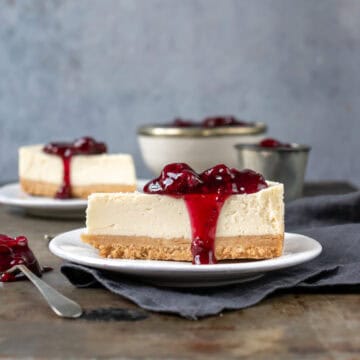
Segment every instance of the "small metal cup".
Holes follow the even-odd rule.
[[[285,193],[285,201],[293,200],[302,196],[305,174],[310,147],[305,145],[291,144],[290,148],[281,147],[275,148],[267,148],[252,144],[238,144],[234,146],[237,150],[239,168],[248,168],[256,171],[260,173],[268,180],[284,183]]]

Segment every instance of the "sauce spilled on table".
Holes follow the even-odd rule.
[[[7,282],[14,281],[17,279],[16,275],[7,271],[11,268],[16,265],[23,264],[36,275],[41,276],[43,272],[35,256],[29,247],[27,238],[24,236],[20,236],[13,238],[3,234],[0,234],[0,282]]]

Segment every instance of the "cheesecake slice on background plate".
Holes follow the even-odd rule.
[[[19,149],[19,180],[23,191],[31,195],[62,199],[77,198],[87,198],[92,192],[130,192],[136,190],[136,179],[134,163],[130,154],[108,154],[105,144],[88,137],[83,137],[71,143],[52,143],[45,145],[24,146]]]

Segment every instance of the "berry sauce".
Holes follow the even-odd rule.
[[[234,194],[249,194],[257,192],[268,187],[266,182],[262,175],[251,170],[246,169],[241,171],[233,168],[229,168],[222,164],[215,166],[199,174],[185,163],[173,163],[164,167],[159,177],[151,181],[144,186],[144,192],[151,194],[162,194],[171,196],[177,198],[183,198],[186,204],[190,220],[192,235],[192,239],[191,250],[193,258],[193,264],[216,264],[215,249],[215,243],[217,224],[221,210],[227,198]]]
[[[90,137],[83,137],[78,139],[73,142],[56,142],[50,143],[44,146],[43,151],[46,153],[58,156],[62,159],[63,167],[63,182],[61,186],[57,192],[54,198],[63,199],[68,199],[72,197],[71,190],[71,160],[74,155],[87,155],[107,153],[107,149],[106,144],[102,142],[98,142],[94,139]]]
[[[265,138],[267,139],[263,139],[258,145],[261,147],[270,148],[291,148],[291,144],[287,143],[280,142],[279,140],[272,138]]]
[[[15,238],[12,238],[6,235],[0,234],[0,282],[5,282],[14,281],[18,278],[15,274],[7,272],[9,269],[15,265],[23,264],[36,275],[41,276],[42,270],[36,258],[31,250],[28,245],[28,239],[24,236],[19,236]]]
[[[233,116],[212,116],[205,118],[202,122],[202,126],[206,128],[211,128],[225,126],[247,126],[252,125],[248,123],[237,119]]]
[[[212,117],[207,117],[200,122],[195,122],[190,120],[186,120],[179,118],[177,118],[173,121],[172,126],[179,127],[192,127],[213,128],[231,126],[253,126],[253,124],[248,122],[242,121],[237,119],[233,116],[210,116]]]
[[[190,120],[180,119],[182,118],[177,118],[173,121],[172,125],[176,127],[190,127],[197,126],[195,125],[197,124]]]

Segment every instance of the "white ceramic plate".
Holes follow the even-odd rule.
[[[284,254],[280,257],[268,260],[252,261],[224,262],[214,265],[195,266],[188,262],[141,260],[108,259],[100,257],[96,249],[81,241],[80,235],[86,229],[77,229],[57,236],[49,243],[50,251],[62,259],[87,266],[133,276],[146,282],[161,286],[185,287],[216,286],[232,284],[255,279],[267,272],[297,265],[313,259],[321,253],[322,247],[316,240],[302,235],[290,233],[285,233]]]
[[[28,213],[32,215],[47,217],[72,218],[83,218],[85,215],[85,211],[87,204],[87,199],[74,199],[62,200],[46,197],[38,197],[29,195],[23,192],[19,183],[11,183],[0,187],[0,203],[1,203],[10,207],[19,208],[24,210]],[[148,180],[142,179],[138,179],[138,190],[141,191],[144,185]]]

